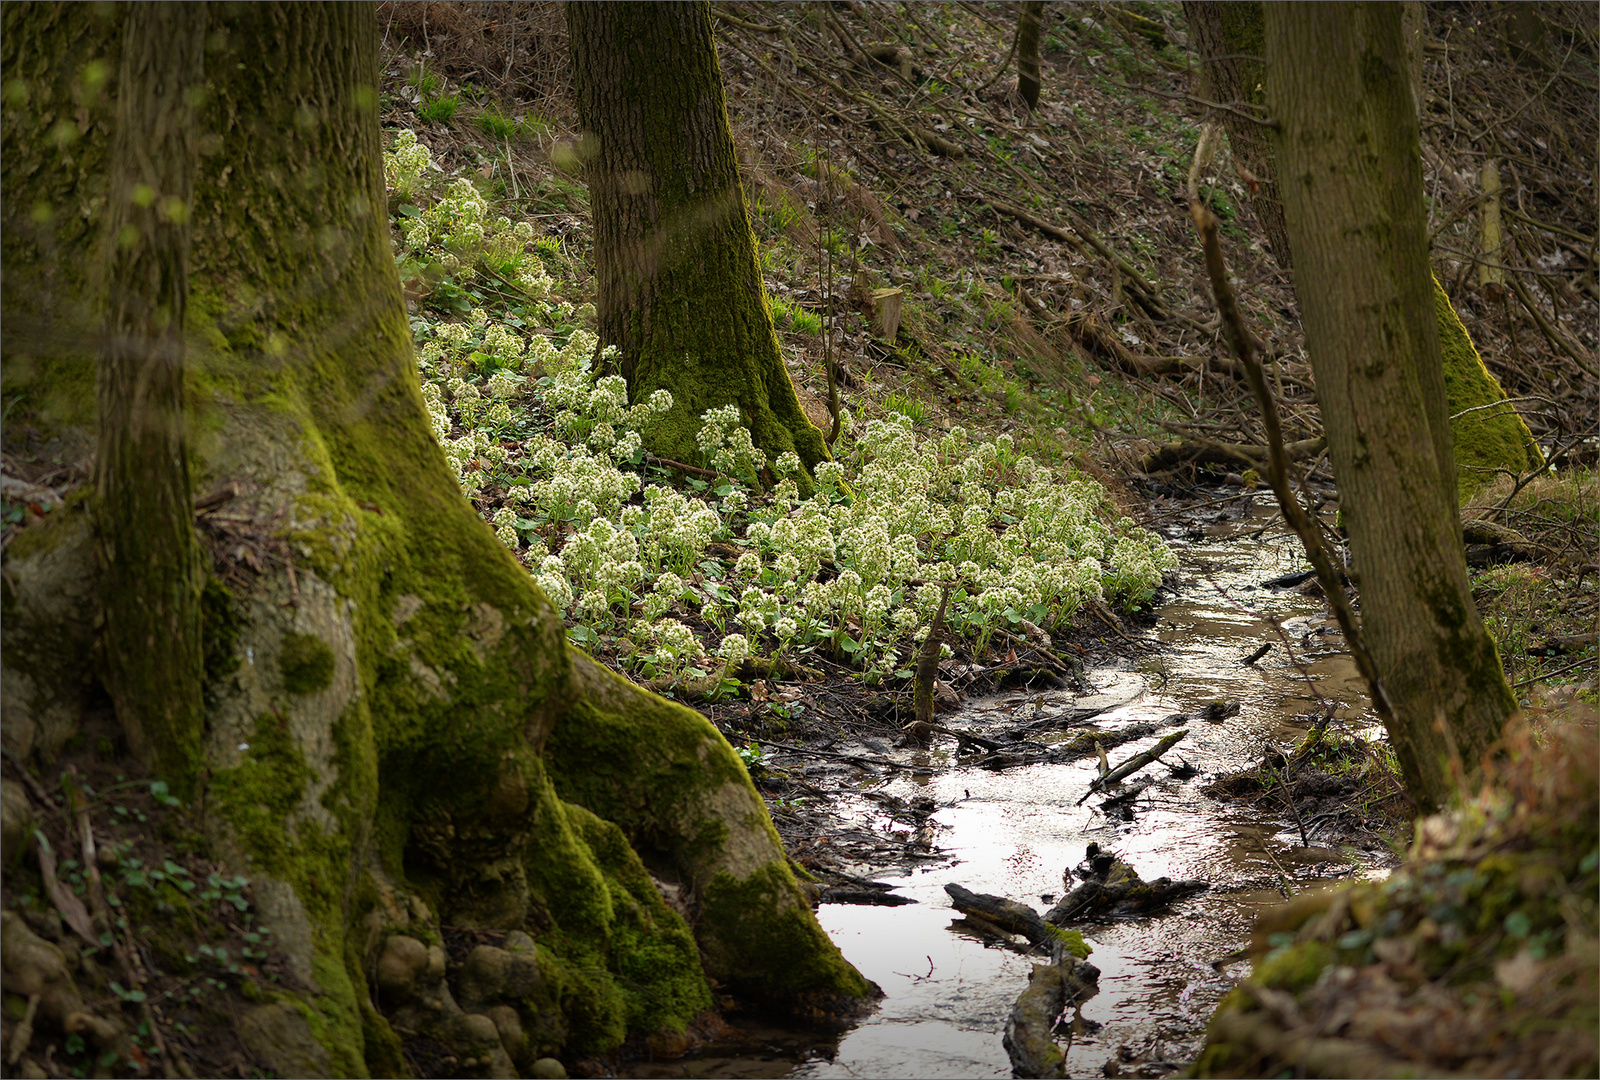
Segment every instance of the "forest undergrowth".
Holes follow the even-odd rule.
[[[761,457],[734,414],[706,413],[694,462],[653,459],[644,439],[664,400],[630,401],[594,337],[593,244],[557,4],[381,3],[388,207],[428,411],[464,492],[564,615],[569,641],[645,685],[705,710],[762,780],[767,745],[852,732],[893,739],[910,718],[914,661],[947,588],[945,665],[1074,677],[1083,663],[1153,647],[1138,634],[1178,562],[1166,542],[1205,514],[1255,496],[1262,434],[1248,390],[1227,361],[1181,191],[1203,120],[1178,4],[1047,5],[1044,96],[1030,113],[1009,76],[1010,6],[717,4],[713,9],[753,229],[789,370],[811,419],[827,431],[826,365],[837,362],[845,406],[833,460],[803,479],[796,461]],[[1597,667],[1596,334],[1594,26],[1582,5],[1550,4],[1544,61],[1512,61],[1491,4],[1430,7],[1425,64],[1432,87],[1423,138],[1435,269],[1474,340],[1546,451],[1547,475],[1491,477],[1465,516],[1515,530],[1471,542],[1475,594],[1534,726],[1494,787],[1424,839],[1392,889],[1265,933],[1255,949],[1265,976],[1240,994],[1242,1020],[1205,1066],[1244,1074],[1284,1060],[1286,1043],[1250,1041],[1264,1029],[1362,1042],[1370,1016],[1314,1033],[1307,1017],[1330,1003],[1415,1000],[1460,1040],[1454,1067],[1582,1069],[1594,1054],[1569,1021],[1594,1015],[1594,843],[1592,743]],[[278,977],[282,961],[257,923],[248,881],[216,865],[156,784],[114,759],[115,730],[102,714],[69,747],[58,816],[46,831],[69,892],[103,875],[115,904],[97,913],[142,933],[184,913],[171,979],[134,985],[139,959],[87,941],[130,1011],[158,998],[243,1009]],[[1247,319],[1266,344],[1289,440],[1309,444],[1321,431],[1291,288],[1260,243],[1242,177],[1223,153],[1200,180],[1219,217]],[[81,492],[90,472],[81,448],[53,446],[24,457],[8,442],[0,521],[7,550]],[[1502,156],[1509,189],[1501,287],[1481,287],[1478,168],[1486,145]],[[149,1051],[151,1028],[113,1045],[79,1036],[53,1064],[61,1075],[134,1067]],[[7,951],[78,932],[44,909],[6,920]],[[1310,452],[1302,495],[1320,511],[1338,505],[1326,457]],[[199,1066],[231,1067],[233,1038],[205,1030],[186,1046]],[[782,831],[807,787],[788,782],[762,785]],[[899,326],[885,333],[875,293],[899,300]],[[1542,1011],[1564,1016],[1559,1040],[1540,1040]],[[1551,829],[1565,838],[1558,858],[1540,853]],[[1568,725],[1590,737],[1588,752],[1558,734]]]

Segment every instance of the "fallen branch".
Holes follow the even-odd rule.
[[[1053,964],[1033,966],[1028,985],[1014,1004],[1006,1023],[1002,1042],[1012,1063],[1014,1077],[1033,1078],[1060,1078],[1066,1076],[1065,1056],[1053,1037],[1055,1022],[1065,1006],[1066,992],[1061,968]]]
[[[1044,754],[1015,754],[1002,752],[976,763],[982,767],[998,770],[1021,764],[1042,762],[1065,763],[1096,755],[1101,748],[1111,748],[1147,737],[1172,724],[1188,722],[1189,718],[1186,714],[1172,714],[1160,720],[1139,722],[1111,731],[1084,732],[1065,742],[1053,745]]]
[[[1581,355],[1581,350],[1574,346],[1563,331],[1550,322],[1528,291],[1517,272],[1507,275],[1512,289],[1546,338],[1562,352],[1569,356],[1585,374],[1594,377],[1600,374],[1593,362]]]
[[[1147,915],[1167,906],[1176,900],[1208,889],[1210,883],[1200,880],[1173,880],[1165,876],[1146,883],[1127,863],[1101,855],[1096,861],[1096,876],[1089,878],[1062,898],[1043,918],[1048,924],[1059,927],[1089,918],[1115,918]],[[1109,861],[1109,866],[1103,865],[1102,860]]]
[[[985,894],[976,894],[955,883],[944,886],[953,906],[964,914],[977,916],[1008,932],[1021,935],[1035,946],[1048,946],[1060,940],[1060,930],[1049,925],[1031,908],[1024,904],[1006,898]]]
[[[1158,289],[1144,278],[1143,274],[1126,259],[1113,250],[1090,229],[1070,230],[1048,223],[1011,204],[991,199],[979,199],[997,213],[1008,215],[1042,233],[1069,245],[1087,256],[1086,247],[1102,257],[1126,277],[1139,303],[1155,319],[1166,319],[1167,313],[1164,304],[1160,301]]]
[[[1229,465],[1242,463],[1261,470],[1265,476],[1271,469],[1272,447],[1229,443],[1198,437],[1176,440],[1161,444],[1137,462],[1139,471],[1148,474],[1167,471],[1184,464],[1202,465],[1206,464]],[[1314,458],[1326,448],[1326,436],[1318,436],[1285,444],[1282,449],[1289,462]]]
[[[774,25],[764,25],[747,21],[734,15],[726,9],[721,7],[715,7],[712,12],[714,17],[719,21],[744,30],[760,33],[777,33],[781,31],[781,27]]]
[[[930,773],[935,771],[924,766],[908,765],[885,758],[818,750],[778,743],[767,742],[762,744],[765,748],[790,753],[845,761],[854,764],[865,764],[914,772]]]
[[[1163,737],[1155,746],[1134,756],[1127,761],[1092,781],[1087,792],[1078,802],[1079,806],[1092,794],[1118,782],[1157,760],[1187,735],[1187,729],[1181,729]]]

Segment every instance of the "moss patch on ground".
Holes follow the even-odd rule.
[[[1600,1062],[1600,995],[1595,980],[1600,850],[1600,788],[1593,709],[1532,727],[1518,721],[1503,757],[1480,792],[1456,810],[1419,821],[1410,856],[1387,880],[1301,896],[1259,918],[1252,943],[1255,971],[1218,1008],[1193,1076],[1401,1076],[1430,1074],[1592,1076]]]

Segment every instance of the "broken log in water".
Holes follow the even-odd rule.
[[[1033,966],[1027,987],[1014,1004],[1005,1027],[1003,1041],[1016,1077],[1065,1077],[1065,1055],[1054,1039],[1057,1019],[1069,1008],[1075,1008],[1097,993],[1098,969],[1087,961],[1064,954],[1055,964]]]
[[[1011,1060],[1014,1077],[1047,1078],[1065,1078],[1065,1055],[1053,1038],[1054,1021],[1063,1009],[1065,994],[1061,969],[1054,964],[1033,966],[1027,986],[1015,1003],[1006,1024],[1002,1042]]]
[[[1059,928],[1070,922],[1091,919],[1117,919],[1151,914],[1168,906],[1176,900],[1209,888],[1209,883],[1201,880],[1173,880],[1165,876],[1146,883],[1127,863],[1113,859],[1107,867],[1102,860],[1094,860],[1095,874],[1063,897],[1044,917],[1044,921]]]
[[[869,906],[895,906],[918,903],[912,898],[876,889],[855,888],[825,888],[821,891],[820,902]]]
[[[1023,935],[1031,944],[1048,946],[1059,939],[1059,931],[1045,923],[1033,909],[1016,901],[987,894],[976,894],[953,882],[944,886],[953,906],[965,914],[976,916],[1008,932]]]

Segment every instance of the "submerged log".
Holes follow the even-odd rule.
[[[1003,1041],[1016,1077],[1062,1077],[1066,1075],[1064,1053],[1055,1040],[1055,1031],[1064,1030],[1070,1046],[1071,1028],[1058,1028],[1057,1021],[1068,1008],[1075,1009],[1098,992],[1098,969],[1087,961],[1071,955],[1063,955],[1054,964],[1033,966],[1029,984],[1014,1004],[1005,1027]]]
[[[1061,968],[1053,964],[1033,966],[1028,986],[1017,999],[1007,1020],[1002,1041],[1012,1063],[1014,1076],[1034,1078],[1065,1078],[1065,1055],[1053,1038],[1054,1021],[1064,1008],[1065,992]]]
[[[954,907],[965,914],[977,916],[1011,933],[1019,934],[1035,945],[1049,945],[1059,940],[1059,931],[1054,927],[1047,925],[1031,907],[1012,900],[987,894],[976,894],[957,884],[946,884],[945,889]]]

